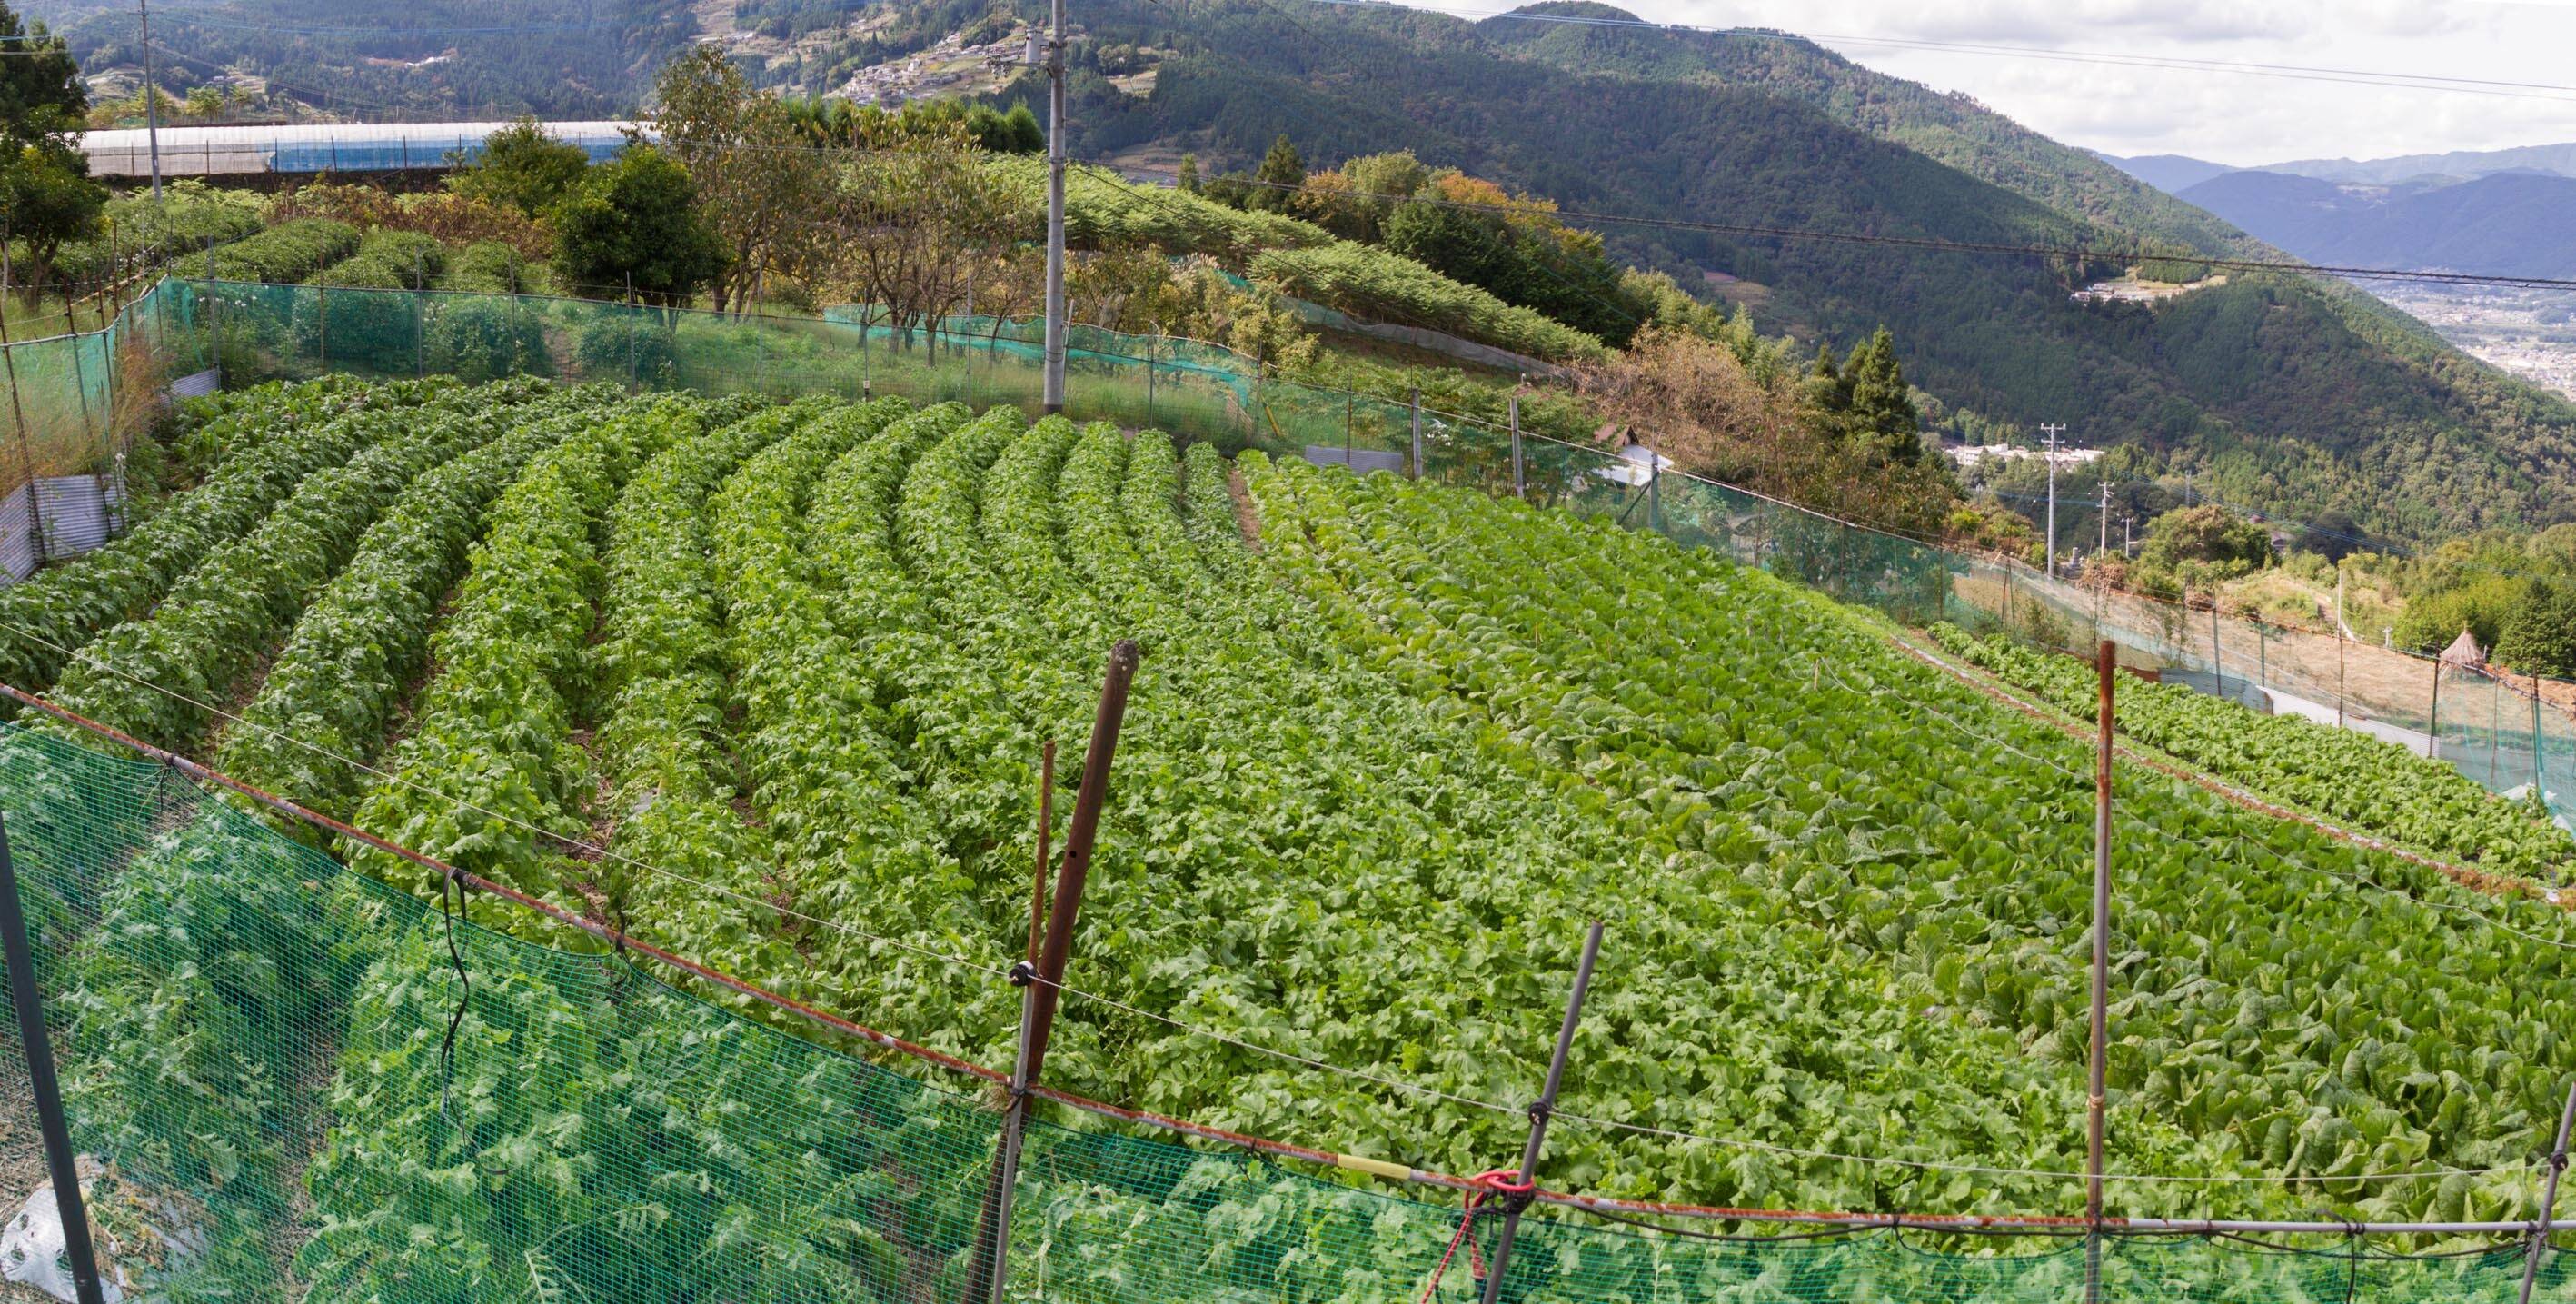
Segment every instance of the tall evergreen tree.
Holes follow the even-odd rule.
[[[1297,191],[1305,184],[1306,170],[1302,157],[1288,136],[1284,132],[1276,138],[1252,178],[1256,187],[1246,206],[1253,209],[1284,212],[1292,208]]]
[[[1890,332],[1883,326],[1848,359],[1843,372],[1849,395],[1849,433],[1874,458],[1885,463],[1910,465],[1919,459],[1921,415],[1913,402],[1896,356]]]

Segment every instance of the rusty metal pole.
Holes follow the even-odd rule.
[[[1540,1100],[1530,1107],[1531,1128],[1518,1172],[1518,1182],[1525,1187],[1534,1181],[1534,1169],[1541,1152],[1548,1120],[1553,1112],[1582,1007],[1596,963],[1603,930],[1603,923],[1596,919],[1590,924]],[[1525,1200],[1508,1204],[1483,1289],[1482,1304],[1497,1304]]]
[[[1052,824],[1052,797],[1057,746],[1055,740],[1049,738],[1043,746],[1041,782],[1030,922],[1026,960],[1033,970],[1039,959],[1048,879],[1047,875]]]
[[[1411,441],[1410,478],[1421,479],[1425,471],[1424,462],[1422,423],[1422,410],[1419,389],[1412,390],[1410,402],[1411,416]]]
[[[1513,490],[1516,498],[1526,499],[1525,464],[1523,438],[1520,424],[1519,395],[1516,390],[1508,399],[1508,413],[1511,447]]]
[[[2336,634],[2338,658],[2338,672],[2336,709],[2337,713],[2336,724],[2338,728],[2346,727],[2346,660],[2345,639],[2339,612]]]
[[[1109,656],[1103,689],[1085,759],[1052,900],[1045,944],[1038,965],[1039,991],[1032,1069],[1033,1080],[1043,1063],[1065,968],[1069,959],[1080,899],[1087,877],[1100,817],[1105,803],[1111,762],[1140,653],[1134,641],[1121,639]]]
[[[2097,724],[2095,858],[2092,910],[2092,944],[2088,1099],[2086,1302],[2099,1304],[2101,1282],[2101,1227],[2104,1215],[2105,1123],[2107,1080],[2107,1004],[2111,886],[2111,821],[2116,649],[2107,638],[2097,643]]]
[[[1111,650],[1045,932],[1045,940],[1034,961],[1014,964],[1010,980],[1023,989],[1023,1015],[1008,1104],[990,1173],[964,1299],[966,1304],[983,1304],[998,1299],[1007,1281],[1007,1242],[1010,1210],[1029,1095],[1040,1076],[1058,1003],[1102,809],[1105,805],[1110,768],[1139,654],[1136,643],[1122,639]]]
[[[30,555],[34,566],[41,567],[46,560],[38,481],[39,473],[33,457],[15,359],[16,347],[9,342],[4,310],[0,310],[0,364],[4,364],[25,478],[30,532]]]
[[[2533,1229],[2518,1297],[2519,1304],[2529,1304],[2541,1258],[2547,1245],[2554,1217],[2554,1204],[2561,1177],[2567,1166],[2570,1132],[2576,1125],[2576,1082],[2571,1082],[2554,1148],[2549,1158],[2549,1171],[2546,1180],[2540,1215]]]

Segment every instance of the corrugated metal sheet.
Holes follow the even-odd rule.
[[[0,586],[22,580],[35,572],[41,561],[60,560],[100,548],[125,531],[124,498],[120,477],[83,475],[42,478],[33,488],[23,485],[0,497]],[[41,523],[42,549],[38,547]]]
[[[101,547],[114,535],[110,510],[105,498],[101,477],[90,475],[41,478],[37,483],[37,504],[43,533],[44,551],[46,558],[70,557]]]
[[[1382,470],[1401,475],[1407,470],[1408,456],[1403,453],[1313,445],[1307,445],[1303,454],[1306,460],[1317,466],[1346,466],[1359,475]]]
[[[23,579],[34,572],[39,563],[33,507],[34,499],[29,486],[22,485],[0,499],[0,575],[12,582]]]

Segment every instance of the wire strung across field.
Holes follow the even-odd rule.
[[[447,804],[457,810],[479,815],[574,851],[584,851],[722,897],[842,933],[866,942],[886,945],[995,977],[1008,977],[1006,967],[977,962],[904,941],[869,933],[839,922],[812,916],[672,871],[438,791],[301,738],[258,723],[165,686],[134,675],[83,648],[68,648],[16,623],[0,619],[0,626],[89,666],[314,755]]]
[[[767,909],[868,942],[883,944],[990,976],[1007,976],[1007,970],[787,909],[529,823],[440,792],[332,750],[260,724],[114,666],[85,648],[68,648],[14,622],[0,621],[0,627],[117,677],[331,761],[574,850],[586,851],[712,894]],[[1555,1116],[1577,1124],[1785,1156],[1923,1171],[2083,1181],[2087,1175],[2063,1170],[1889,1158],[1733,1138],[1720,1138],[1561,1111]],[[1189,1034],[1311,1069],[1431,1099],[1504,1114],[1524,1112],[1510,1106],[1453,1094],[1233,1037],[1069,985],[1054,983],[1056,990],[1168,1025]],[[2519,1165],[2479,1169],[2414,1170],[2350,1175],[2170,1175],[2106,1173],[2103,1180],[2134,1183],[2247,1184],[2393,1181],[2456,1176],[2480,1176],[2519,1170]],[[1982,742],[2004,746],[2032,761],[2078,778],[2074,771],[2029,754],[1928,707],[1923,709]],[[1843,688],[1882,700],[1884,692],[1854,688],[1835,676]]]

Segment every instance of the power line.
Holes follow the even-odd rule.
[[[87,647],[69,648],[26,626],[0,619],[0,627],[100,671],[198,709],[210,715],[388,783],[448,804],[454,809],[479,815],[573,851],[582,851],[769,912],[773,912],[873,943],[880,943],[997,977],[1006,975],[1003,968],[958,957],[799,912],[764,898],[749,896],[645,862],[584,840],[548,830],[503,812],[492,810],[260,723],[124,670]]]

